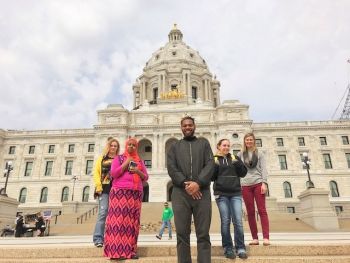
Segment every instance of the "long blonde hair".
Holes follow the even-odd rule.
[[[108,140],[104,148],[102,153],[104,157],[105,156],[108,155],[109,151],[110,151],[110,147],[113,142],[116,142],[118,147],[117,152],[116,150],[116,154],[119,154],[120,146],[120,145],[117,139],[113,138],[112,138],[108,139]]]
[[[245,143],[245,139],[248,137],[253,137],[254,141],[253,151],[256,152],[257,150],[256,143],[256,139],[254,134],[252,133],[246,133],[243,139],[243,146],[242,150],[243,152],[247,152],[248,150]]]

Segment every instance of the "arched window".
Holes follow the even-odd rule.
[[[61,202],[68,201],[69,195],[69,189],[67,186],[63,188],[62,191],[61,198]]]
[[[45,187],[43,189],[42,187],[40,198],[40,203],[45,203],[47,202],[48,194],[48,189],[49,188]]]
[[[285,198],[292,198],[292,192],[291,185],[290,183],[286,181],[286,182],[283,183],[283,186]]]
[[[329,183],[331,195],[333,197],[337,197],[341,196],[339,194],[337,183],[334,181],[330,181]]]
[[[89,198],[89,194],[90,188],[89,186],[85,186],[83,190],[82,202],[88,202]]]
[[[27,192],[27,188],[22,188],[20,191],[19,197],[18,201],[21,203],[25,203],[26,201]]]
[[[271,196],[270,195],[269,190],[269,186],[266,182],[265,184],[267,189],[265,195],[267,197]]]

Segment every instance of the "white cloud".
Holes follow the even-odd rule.
[[[189,1],[133,0],[109,1],[5,1],[1,3],[0,18],[0,127],[5,129],[74,128],[92,127],[96,122],[96,110],[104,107],[109,103],[121,103],[128,109],[132,109],[132,86],[153,52],[166,43],[168,33],[173,23],[177,22],[184,35],[184,41],[199,52],[207,62],[212,73],[217,75],[221,83],[221,99],[238,99],[243,103],[250,105],[250,115],[254,121],[321,120],[330,119],[347,85],[350,65],[345,62],[350,56],[350,18],[347,13],[350,8],[350,2],[345,0],[271,1]]]

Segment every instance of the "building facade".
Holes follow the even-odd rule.
[[[301,161],[301,156],[305,151],[311,160],[311,177],[316,187],[329,189],[331,203],[339,213],[350,209],[350,121],[315,121],[254,123],[249,117],[249,107],[236,100],[220,101],[220,83],[210,71],[204,59],[194,50],[185,43],[181,31],[174,26],[168,36],[169,40],[166,45],[154,52],[144,67],[143,72],[132,87],[134,108],[130,111],[118,104],[109,105],[106,109],[98,111],[98,123],[90,129],[45,130],[27,131],[0,130],[0,163],[5,167],[10,160],[14,168],[8,179],[7,195],[19,200],[21,209],[54,209],[59,210],[65,201],[94,202],[93,195],[92,171],[94,162],[102,151],[108,137],[112,136],[118,139],[122,146],[129,136],[134,136],[140,140],[139,152],[149,170],[150,178],[145,188],[147,194],[146,201],[155,202],[169,200],[172,187],[166,168],[166,153],[174,142],[182,138],[180,127],[180,119],[186,114],[195,117],[197,127],[196,134],[208,139],[214,152],[217,141],[222,138],[230,139],[233,153],[241,149],[244,134],[252,131],[256,134],[259,150],[266,154],[269,177],[268,181],[270,197],[274,197],[281,208],[294,213],[298,203],[298,196],[306,187],[307,175]],[[4,186],[6,177],[0,177],[0,189]]]

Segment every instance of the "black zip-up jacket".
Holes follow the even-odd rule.
[[[232,157],[230,153],[224,156],[215,155],[214,159],[215,161],[215,167],[214,174],[212,178],[214,182],[213,188],[214,190],[214,195],[236,196],[241,194],[241,189],[240,178],[245,177],[247,173],[247,169],[244,164],[238,156],[232,155]]]
[[[194,181],[198,183],[201,189],[208,189],[210,185],[212,176],[214,169],[214,165],[213,154],[209,142],[204,138],[190,137],[192,138],[185,138],[178,141],[171,147],[167,155],[167,167],[169,176],[170,176],[175,187],[184,188],[184,182],[189,181]]]

